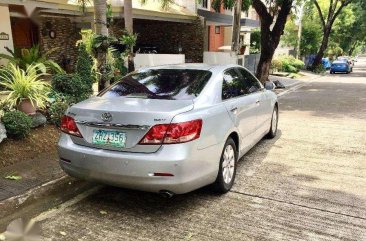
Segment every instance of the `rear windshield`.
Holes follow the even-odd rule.
[[[99,94],[99,96],[108,97],[118,97],[135,98],[154,99],[181,100],[191,100],[195,98],[199,95],[211,76],[211,72],[206,70],[178,69],[154,69],[141,72],[129,74],[113,85]]]

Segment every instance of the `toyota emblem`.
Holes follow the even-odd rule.
[[[112,121],[112,117],[111,113],[107,112],[105,114],[104,112],[101,116],[101,118],[104,122],[108,122]]]

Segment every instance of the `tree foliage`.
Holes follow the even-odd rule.
[[[324,52],[324,57],[334,58],[340,55],[351,55],[355,54],[355,50],[365,45],[366,17],[366,2],[360,1],[361,2],[356,1],[349,4],[349,7],[347,7],[342,10],[334,21],[329,37],[329,42],[325,51]],[[321,18],[320,20],[319,15],[318,10],[314,2],[310,1],[305,5],[304,16],[302,20],[302,33],[300,47],[301,55],[306,56],[312,54],[316,54],[320,49],[324,35],[324,29]],[[284,36],[282,40],[284,45],[296,47],[298,39],[297,33],[298,27],[298,23],[293,16],[286,26]],[[322,13],[328,14],[329,8],[329,0],[318,0]]]
[[[346,6],[347,7],[353,0],[331,0],[327,1],[323,0],[312,0],[317,11],[319,17],[323,32],[323,36],[321,44],[316,56],[313,64],[313,68],[320,65],[325,52],[328,46],[329,42],[329,38],[335,21],[339,16]]]

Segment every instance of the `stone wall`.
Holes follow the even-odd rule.
[[[200,63],[203,61],[204,41],[204,29],[200,18],[190,23],[171,22],[150,20],[134,19],[134,32],[138,34],[137,45],[143,45],[154,46],[158,48],[158,53],[165,54],[178,54],[180,46],[182,50],[181,54],[185,54],[186,58],[186,62],[193,62]],[[124,21],[123,20],[115,20],[113,25],[110,30],[110,34],[120,34],[124,27]]]
[[[81,39],[80,33],[80,29],[78,29],[74,23],[72,23],[70,19],[65,17],[61,17],[49,18],[42,18],[42,20],[39,29],[40,34],[39,43],[43,52],[49,51],[54,48],[58,48],[50,55],[50,59],[55,61],[62,66],[65,58],[66,59],[70,60],[69,71],[72,69],[76,61],[77,55],[77,49],[76,44],[77,40]],[[53,39],[48,35],[51,30],[55,32],[55,38]]]

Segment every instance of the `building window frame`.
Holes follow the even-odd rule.
[[[221,32],[221,27],[219,26],[215,26],[215,34],[220,34]]]

